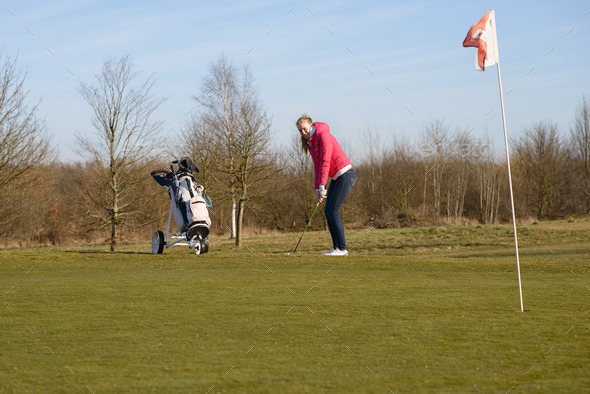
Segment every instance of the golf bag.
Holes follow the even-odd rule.
[[[178,170],[175,171],[172,164],[168,170],[156,170],[151,173],[156,182],[168,190],[171,201],[171,216],[173,216],[179,231],[175,236],[184,236],[189,246],[193,247],[198,243],[199,249],[199,253],[206,253],[208,250],[208,238],[211,222],[209,215],[209,210],[212,206],[211,199],[204,192],[204,188],[196,183],[193,173],[198,173],[198,169],[189,157],[184,157],[179,160],[172,161],[173,164],[178,164]]]

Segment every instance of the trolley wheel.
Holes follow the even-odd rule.
[[[200,240],[201,244],[201,254],[208,253],[209,247],[209,242],[208,238],[205,238]]]
[[[151,245],[151,249],[153,254],[162,254],[164,249],[165,241],[164,235],[162,231],[161,230],[157,230],[153,233]]]
[[[196,255],[200,255],[202,253],[202,249],[200,240],[197,239],[196,241],[197,241],[194,245],[194,250]]]

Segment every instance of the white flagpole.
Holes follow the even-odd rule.
[[[520,300],[520,311],[524,312],[521,280],[519,255],[516,220],[513,191],[508,140],[507,133],[501,76],[498,46],[496,31],[495,12],[492,8],[485,23],[485,32],[481,35],[482,29],[481,24],[483,17],[479,22],[472,26],[463,44],[465,46],[473,46],[480,48],[479,42],[475,45],[473,41],[466,43],[469,39],[480,39],[486,42],[486,55],[482,64],[479,63],[478,53],[476,53],[475,62],[475,68],[480,71],[484,71],[486,66],[495,64],[497,66],[500,98],[505,144],[507,169],[509,184],[512,217],[514,236],[516,258],[518,275],[518,280]],[[477,31],[473,31],[477,25]],[[487,31],[489,27],[491,31]],[[470,38],[469,34],[473,34]]]
[[[497,60],[497,66],[501,107],[505,143],[507,167],[511,204],[511,209],[513,225],[515,247],[518,276],[518,280],[520,300],[520,311],[524,313],[520,270],[519,255],[517,233],[516,220],[514,202],[512,182],[511,174],[510,161],[509,149],[505,116],[504,104],[500,68],[499,57]],[[496,44],[497,46],[497,39]]]

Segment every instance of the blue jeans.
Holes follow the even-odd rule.
[[[346,244],[343,223],[339,215],[340,208],[348,194],[356,182],[356,176],[354,170],[350,169],[335,180],[331,181],[328,189],[325,208],[325,215],[333,242],[333,249],[346,250]]]

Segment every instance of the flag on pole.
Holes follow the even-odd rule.
[[[479,71],[484,71],[486,66],[498,64],[498,51],[496,31],[495,14],[494,10],[492,10],[487,13],[477,22],[471,27],[463,43],[463,47],[474,47],[478,48],[475,59],[475,69]]]
[[[518,242],[515,210],[514,197],[510,164],[510,157],[504,105],[497,41],[494,9],[486,14],[476,23],[470,29],[463,43],[463,47],[477,47],[478,49],[475,60],[475,70],[484,71],[486,66],[493,65],[497,65],[500,100],[502,116],[506,154],[506,161],[509,185],[510,196],[515,249],[518,277],[518,281],[520,301],[520,311],[524,313],[520,268]]]

